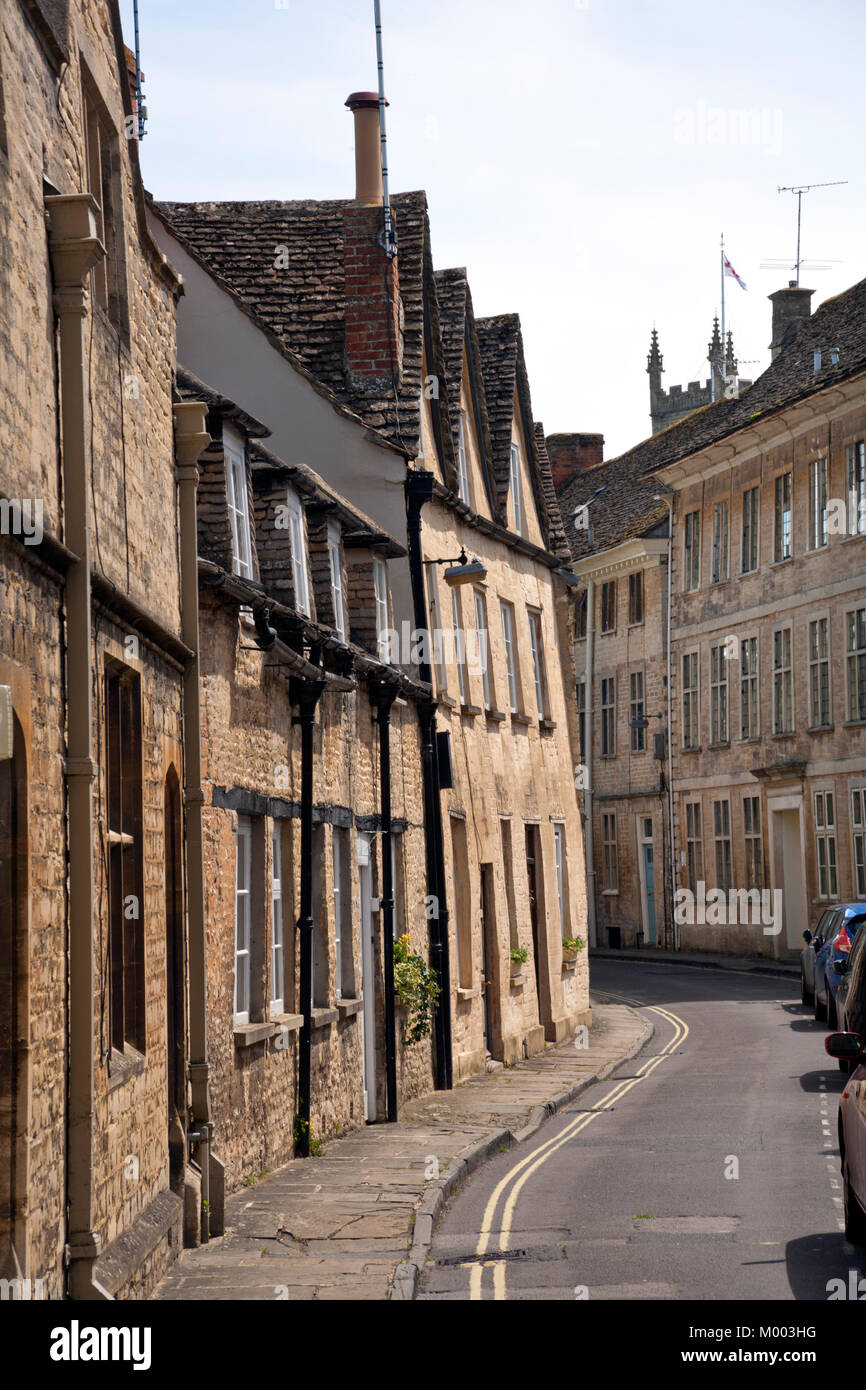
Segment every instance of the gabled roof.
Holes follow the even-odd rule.
[[[486,393],[481,366],[481,355],[472,301],[465,268],[455,268],[435,272],[434,277],[440,329],[453,452],[456,459],[459,450],[460,406],[462,386],[464,353],[466,353],[472,409],[474,416],[486,489],[493,517],[505,524],[499,503],[492,465],[492,453]]]
[[[539,455],[533,418],[519,316],[513,313],[476,320],[489,421],[494,475],[500,516],[504,524],[510,478],[510,450],[515,391],[520,411],[538,519],[548,548],[564,560],[571,559],[552,482],[547,454]]]

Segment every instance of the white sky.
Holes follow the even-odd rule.
[[[519,311],[523,327],[535,416],[551,431],[602,431],[610,458],[649,434],[646,355],[655,322],[665,362],[664,386],[707,377],[706,347],[720,298],[719,236],[748,291],[727,280],[727,316],[745,376],[758,374],[769,363],[770,292],[788,282],[788,270],[760,270],[761,260],[796,258],[796,199],[776,186],[847,179],[848,186],[815,190],[804,197],[803,257],[840,263],[800,277],[816,290],[812,307],[865,276],[863,152],[866,123],[866,2],[856,0],[732,0],[716,5],[681,0],[382,0],[391,189],[428,191],[435,267],[467,266],[477,315]],[[352,118],[343,103],[350,92],[377,86],[372,0],[140,0],[141,59],[149,121],[140,156],[146,184],[157,198],[183,200],[351,197],[354,180]],[[132,0],[121,0],[126,41],[133,46]]]

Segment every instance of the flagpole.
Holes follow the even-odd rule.
[[[722,233],[721,240],[721,334],[722,356],[722,373],[723,379],[727,374],[726,344],[725,321],[725,268],[724,245],[724,238]]]

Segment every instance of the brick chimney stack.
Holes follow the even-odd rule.
[[[800,287],[792,280],[787,288],[776,291],[768,296],[773,306],[772,323],[771,358],[775,360],[788,338],[793,336],[800,324],[811,316],[811,298],[813,290]]]
[[[566,433],[547,436],[546,443],[551,465],[551,472],[554,486],[558,491],[579,472],[598,466],[603,462],[604,436],[600,434],[582,433]]]
[[[346,369],[351,383],[360,390],[389,387],[394,377],[400,378],[402,367],[401,307],[397,256],[388,257],[384,245],[384,218],[378,93],[357,91],[349,96],[345,105],[354,113],[355,127],[356,194],[354,203],[346,205],[343,210]]]

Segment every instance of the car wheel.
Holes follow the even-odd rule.
[[[816,1021],[821,1021],[826,1019],[827,1015],[827,1004],[826,1000],[830,992],[828,991],[824,1001],[821,1001],[818,995],[816,982],[814,997],[814,1017]]]
[[[801,971],[801,1002],[805,1005],[809,1005],[813,1003],[813,997],[812,992],[808,989],[804,973]]]
[[[846,1157],[843,1166],[845,1238],[854,1245],[866,1245],[866,1215],[852,1190]]]

